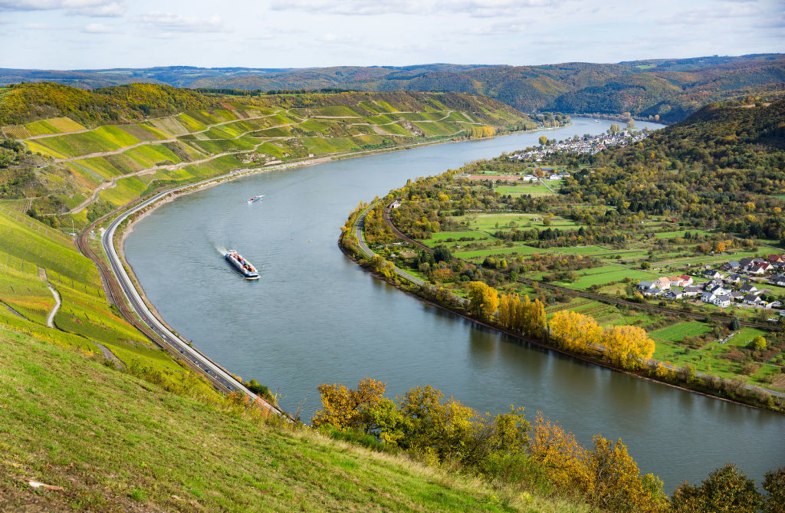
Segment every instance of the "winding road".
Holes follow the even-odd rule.
[[[55,328],[54,320],[57,313],[61,305],[61,299],[59,294],[54,287],[50,284],[47,285],[52,294],[56,302],[47,319],[47,326],[51,328]]]

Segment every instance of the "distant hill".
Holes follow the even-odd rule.
[[[166,67],[138,69],[54,71],[0,69],[0,84],[34,81],[52,81],[87,88],[92,88],[137,82],[154,82],[189,88],[252,90],[266,91],[340,89],[375,91],[409,90],[475,93],[491,97],[525,112],[554,111],[573,113],[619,114],[626,112],[639,117],[656,117],[668,122],[680,121],[705,104],[746,94],[785,93],[785,54],[766,54],[735,57],[711,57],[634,61],[611,64],[569,63],[537,66],[467,65],[436,64],[399,67],[345,67],[290,69]]]

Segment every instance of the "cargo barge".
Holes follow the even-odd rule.
[[[231,264],[248,280],[259,280],[259,275],[255,267],[243,257],[236,250],[229,250],[224,256],[227,261]]]

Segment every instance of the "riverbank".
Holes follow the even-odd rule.
[[[672,387],[724,401],[785,414],[785,395],[718,377],[694,372],[689,373],[652,359],[642,362],[642,368],[634,370],[627,369],[601,359],[567,350],[549,342],[548,338],[542,339],[517,333],[497,324],[474,316],[466,308],[468,301],[411,275],[372,251],[364,242],[362,233],[365,217],[374,205],[359,208],[350,215],[339,239],[339,246],[344,253],[364,268],[369,270],[378,278],[433,305],[470,320],[482,326],[499,331],[517,340],[585,362],[625,374],[667,385]]]

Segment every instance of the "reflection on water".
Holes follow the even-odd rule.
[[[462,163],[537,144],[537,133],[435,146],[250,177],[196,193],[161,207],[138,225],[126,243],[127,256],[152,301],[167,320],[208,355],[245,378],[253,377],[282,393],[282,406],[293,411],[301,408],[306,419],[319,407],[317,384],[339,382],[351,385],[368,375],[386,382],[391,396],[428,383],[481,411],[501,412],[512,404],[525,406],[531,420],[538,410],[562,424],[586,444],[596,432],[612,439],[622,437],[644,471],[658,473],[670,489],[685,479],[694,481],[731,460],[756,477],[785,461],[785,417],[718,401],[600,368],[512,339],[421,301],[371,277],[341,253],[335,242],[348,213],[359,203],[405,183],[408,178],[438,173]],[[261,281],[248,284],[223,262],[215,247],[235,248],[260,268]],[[570,127],[549,132],[549,138],[605,131],[611,122],[577,121]],[[247,197],[265,193],[265,200],[248,206]]]

